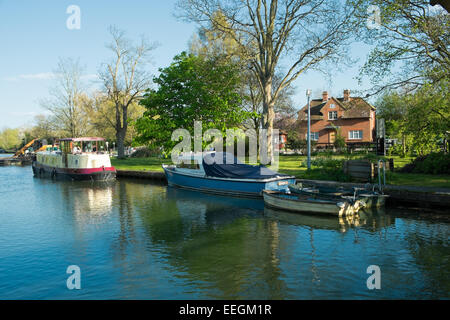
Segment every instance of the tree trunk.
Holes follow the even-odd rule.
[[[127,128],[127,107],[125,106],[120,107],[122,108],[116,108],[116,112],[120,112],[120,109],[122,112],[122,116],[121,118],[120,113],[116,116],[116,138],[117,142],[118,158],[121,159],[125,158],[124,147],[124,141],[126,136]],[[120,121],[121,119],[122,118],[122,121]]]
[[[264,82],[263,91],[263,129],[267,130],[267,151],[263,150],[259,150],[261,155],[261,152],[267,152],[268,157],[270,165],[274,160],[273,154],[272,137],[273,131],[274,109],[274,104],[272,98],[272,79],[270,78]]]
[[[124,143],[126,131],[125,132],[124,128],[119,129],[121,130],[116,131],[117,149],[118,153],[118,157],[119,159],[123,159],[125,157],[124,150]]]

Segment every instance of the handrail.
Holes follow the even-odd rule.
[[[383,188],[386,184],[386,172],[385,167],[386,169],[386,164],[384,160],[380,159],[379,159],[377,164],[378,176],[379,183],[378,184],[379,189],[382,194],[383,192]],[[383,165],[383,186],[381,183],[381,168],[380,164],[382,163]]]

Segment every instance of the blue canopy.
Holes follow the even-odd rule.
[[[207,176],[216,177],[250,179],[263,179],[287,176],[273,171],[262,165],[256,166],[245,164],[241,162],[231,153],[223,153],[214,153],[208,154],[203,157],[203,167]]]

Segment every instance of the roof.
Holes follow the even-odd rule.
[[[105,139],[100,137],[82,137],[78,138],[62,138],[57,140],[60,141],[71,141],[75,142],[90,141],[105,141]]]
[[[332,99],[338,103],[340,107],[344,110],[342,117],[343,119],[360,118],[365,118],[370,117],[370,111],[377,109],[371,105],[361,97],[353,97],[348,101],[344,101],[344,98],[336,98],[332,97]],[[318,115],[323,115],[320,111],[325,105],[328,101],[325,102],[321,99],[311,99],[311,105],[310,110],[311,116]],[[307,106],[306,104],[299,112],[299,120],[306,120]]]

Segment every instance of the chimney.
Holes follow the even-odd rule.
[[[328,92],[327,91],[323,91],[322,96],[323,100],[321,101],[325,102],[328,101]]]
[[[350,101],[350,90],[346,89],[343,91],[344,95],[344,101]]]

